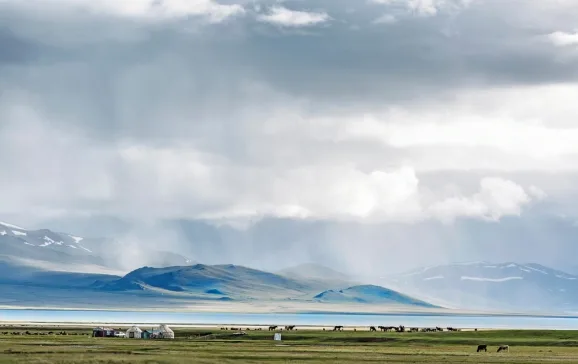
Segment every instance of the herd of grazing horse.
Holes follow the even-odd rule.
[[[440,327],[430,328],[407,328],[402,325],[399,326],[377,326],[377,328],[374,326],[370,326],[369,329],[370,332],[377,332],[378,330],[384,332],[434,332],[453,331],[457,332],[462,330],[450,327],[444,328]],[[272,325],[268,327],[268,331],[284,331],[292,331],[297,330],[295,325],[289,325],[282,327],[276,325]],[[332,331],[344,331],[344,326],[338,325],[333,327]],[[232,327],[230,328],[222,327],[221,330],[233,330],[231,331],[241,330],[241,328]],[[261,330],[260,328],[253,330]],[[327,329],[323,328],[323,332]],[[246,330],[250,330],[248,327]],[[355,328],[354,331],[358,331]]]
[[[383,332],[434,332],[453,331],[457,332],[462,330],[450,327],[444,328],[439,327],[431,328],[407,328],[402,325],[399,326],[378,326],[377,328],[374,326],[370,326],[369,329],[370,332],[376,332],[379,330]],[[291,331],[296,330],[296,325],[289,325],[282,327],[276,325],[268,326],[268,331],[274,331],[278,330],[283,331]],[[509,352],[509,345],[502,345],[498,347],[497,352]],[[478,345],[477,352],[487,352],[487,345]],[[344,326],[339,325],[333,327],[333,331],[343,331]],[[242,330],[239,328],[230,328],[230,330]],[[227,330],[227,328],[220,328],[223,330]],[[325,328],[322,329],[325,331]]]
[[[444,328],[439,327],[431,328],[407,328],[402,325],[398,326],[377,326],[377,328],[374,326],[370,326],[369,329],[372,332],[380,331],[385,332],[429,332],[458,331],[462,331],[459,329],[450,327]],[[282,327],[276,325],[272,325],[268,327],[268,331],[277,331],[275,330],[284,331],[292,331],[296,330],[296,325],[289,325]],[[221,330],[231,330],[233,331],[242,330],[241,328],[233,327],[229,328],[225,327],[221,327]],[[344,331],[344,326],[339,325],[333,327],[333,331]],[[260,328],[253,330],[262,330]],[[249,328],[244,330],[250,330]],[[325,331],[325,327],[323,330]]]

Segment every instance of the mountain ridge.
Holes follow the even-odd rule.
[[[419,297],[427,297],[432,301],[438,301],[454,302],[458,308],[481,308],[519,310],[533,309],[538,310],[561,310],[578,307],[578,277],[565,272],[535,263],[526,263],[522,264],[513,262],[495,263],[482,261],[478,262],[456,263],[437,266],[425,267],[385,278],[381,282],[405,293]]]

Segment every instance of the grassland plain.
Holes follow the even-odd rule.
[[[283,332],[283,342],[272,341],[273,333],[266,331],[246,331],[246,336],[218,329],[175,329],[176,339],[168,341],[90,338],[91,329],[82,328],[57,328],[9,327],[3,326],[0,331],[0,363],[198,363],[360,363],[364,362],[395,363],[578,363],[578,331],[474,331],[425,333],[372,333],[366,330],[335,332],[329,331],[300,330],[293,332]],[[505,344],[510,345],[510,353],[496,353],[497,346]],[[478,344],[488,344],[488,353],[475,353]],[[65,330],[68,335],[38,335]],[[12,335],[12,333],[29,331],[30,335]]]

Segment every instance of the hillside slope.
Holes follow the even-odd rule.
[[[327,290],[313,297],[317,301],[329,303],[366,303],[377,304],[404,305],[434,308],[436,306],[400,293],[396,291],[382,287],[373,285],[359,285],[340,290]]]
[[[17,285],[23,288],[27,288],[33,291],[37,288],[55,288],[78,289],[88,289],[97,282],[110,282],[121,278],[115,275],[103,274],[96,274],[72,272],[53,271],[45,270],[33,267],[19,265],[4,257],[0,257],[0,292],[3,285]]]

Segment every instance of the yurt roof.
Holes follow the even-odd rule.
[[[126,331],[142,332],[142,331],[139,327],[135,326],[132,326],[131,328]]]
[[[165,324],[163,324],[159,326],[159,331],[168,332],[174,332]]]

